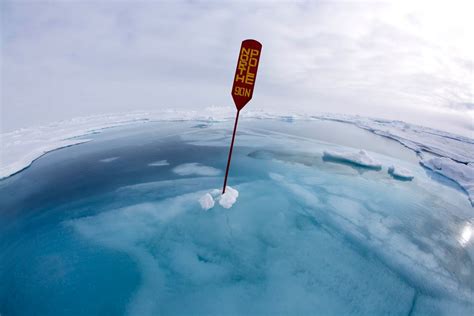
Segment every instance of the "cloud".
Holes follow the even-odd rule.
[[[461,119],[458,125],[472,126],[472,97],[474,37],[468,2],[437,4],[404,2],[283,2],[275,3],[227,2],[13,2],[3,1],[2,6],[2,131],[54,120],[99,113],[170,108],[200,108],[212,105],[232,106],[230,88],[240,41],[246,38],[255,38],[263,43],[262,57],[254,99],[250,106],[265,109],[290,109],[296,112],[338,112],[403,119],[417,123],[427,124],[423,113],[431,112],[427,116],[448,112]]]

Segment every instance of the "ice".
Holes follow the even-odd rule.
[[[0,216],[0,222],[13,223],[0,230],[4,247],[0,247],[0,297],[7,297],[1,302],[4,314],[34,315],[36,309],[47,315],[66,314],[78,309],[86,314],[171,315],[288,315],[371,315],[470,315],[474,305],[474,253],[472,208],[458,188],[433,179],[438,177],[413,160],[391,157],[370,150],[366,153],[384,165],[410,170],[416,181],[393,181],[386,172],[370,172],[320,160],[324,150],[359,154],[353,148],[288,136],[281,130],[284,125],[299,128],[298,117],[270,122],[280,134],[255,133],[242,123],[242,138],[236,144],[226,197],[221,196],[222,172],[216,172],[225,160],[231,133],[215,123],[203,129],[190,128],[195,124],[181,124],[172,142],[136,138],[141,126],[127,130],[133,137],[127,138],[123,130],[117,131],[117,137],[123,142],[131,141],[113,152],[122,159],[103,168],[96,161],[115,154],[104,154],[102,143],[88,145],[57,153],[64,160],[61,172],[50,173],[57,160],[35,164],[16,181],[3,180],[0,192],[0,209],[28,211]],[[205,142],[218,134],[221,139],[215,146],[200,147],[181,136],[190,130]],[[53,278],[56,267],[46,260],[46,256],[56,256],[65,269],[58,268],[61,277]],[[164,158],[171,162],[172,167],[146,167]],[[228,212],[224,207],[238,195],[238,200]],[[110,171],[112,176],[102,182],[103,171]],[[184,176],[170,171],[179,166]],[[88,162],[92,168],[74,168]],[[93,299],[107,293],[99,303]],[[48,195],[51,187],[55,188],[53,197]]]
[[[208,193],[204,194],[200,199],[199,197],[199,202],[203,210],[208,210],[214,207],[215,201],[216,201],[223,207],[227,209],[231,208],[237,200],[239,193],[237,190],[229,186],[226,186],[226,192],[223,194],[221,194],[221,190],[217,189],[214,189]]]
[[[148,166],[156,167],[161,166],[165,166],[169,165],[169,162],[166,160],[162,160],[154,162],[148,164]]]
[[[404,180],[411,180],[415,177],[414,176],[411,171],[403,167],[397,166],[397,167],[393,165],[388,168],[388,173],[392,175],[394,178],[398,178]]]
[[[229,186],[226,186],[226,190],[224,194],[223,193],[219,199],[219,204],[223,207],[227,209],[231,208],[233,205],[237,200],[239,193],[237,190]]]
[[[205,193],[200,199],[199,197],[199,202],[203,210],[208,210],[214,207],[215,202],[214,201],[213,197],[208,193]]]
[[[203,165],[199,163],[187,163],[179,165],[172,169],[176,174],[183,176],[195,175],[206,176],[215,176],[220,174],[221,172],[220,170],[212,167]]]
[[[426,167],[454,181],[460,185],[467,193],[472,204],[474,205],[474,167],[470,164],[465,164],[454,162],[452,159],[444,157],[435,157],[429,159],[421,160],[421,164]]]
[[[473,174],[474,154],[474,139],[467,137],[430,128],[406,123],[401,121],[366,118],[356,116],[332,114],[327,114],[314,117],[320,119],[338,121],[348,123],[369,131],[375,134],[395,140],[417,153],[423,166],[436,172],[456,182],[466,191],[473,206],[474,206],[474,178]]]
[[[365,118],[356,116],[328,114],[327,115],[317,116],[317,118],[322,119],[333,120],[353,124],[360,128],[364,129],[381,136],[395,140],[418,153],[426,152],[439,156],[451,158],[452,160],[463,163],[474,162],[474,139],[430,128],[407,123],[400,121]]]
[[[323,158],[330,160],[346,162],[353,163],[353,164],[369,168],[377,169],[381,169],[381,163],[376,160],[369,155],[365,150],[353,151],[341,151],[325,150],[323,153]]]

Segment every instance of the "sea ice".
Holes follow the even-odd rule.
[[[323,154],[323,158],[333,160],[345,162],[349,162],[357,165],[369,168],[380,169],[381,167],[381,163],[377,161],[367,154],[367,152],[363,150],[356,152],[351,152],[345,151],[345,152],[325,150]]]
[[[218,169],[208,166],[203,165],[198,163],[187,163],[176,166],[172,171],[179,175],[184,176],[194,175],[207,176],[215,176],[219,175],[221,171]]]
[[[427,168],[448,178],[456,182],[466,191],[468,195],[472,205],[474,205],[474,169],[471,164],[466,164],[458,163],[454,161],[449,158],[443,157],[435,157],[429,159],[421,160],[420,163]]]
[[[407,123],[400,121],[392,120],[374,119],[348,115],[328,114],[322,116],[318,116],[319,119],[337,121],[352,124],[358,127],[369,131],[375,134],[395,140],[418,153],[427,152],[440,156],[450,158],[455,161],[465,163],[474,162],[474,139],[422,126]]]
[[[405,180],[411,180],[415,177],[414,176],[411,172],[411,171],[405,168],[401,167],[400,166],[396,167],[392,165],[388,169],[388,173],[394,177],[395,178],[399,178]]]

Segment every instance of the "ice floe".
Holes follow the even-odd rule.
[[[411,171],[405,168],[399,166],[395,166],[393,165],[388,168],[388,173],[394,177],[394,178],[398,178],[404,180],[411,180],[415,177],[414,176]]]
[[[229,186],[226,186],[226,192],[223,194],[221,194],[221,190],[215,189],[205,194],[200,198],[199,197],[199,202],[203,210],[208,210],[214,207],[216,201],[224,208],[228,209],[232,207],[237,200],[239,193],[237,190]]]
[[[370,168],[377,169],[381,169],[382,166],[380,162],[371,157],[367,152],[363,150],[355,151],[343,151],[325,150],[323,153],[323,159],[333,160],[338,161],[346,162],[365,167]]]
[[[183,176],[195,175],[206,176],[215,176],[220,174],[221,172],[220,170],[212,167],[203,165],[199,163],[187,163],[179,165],[172,169],[176,174]]]
[[[467,193],[472,205],[474,205],[474,177],[472,177],[474,160],[474,139],[459,135],[426,127],[410,124],[400,121],[366,118],[355,116],[335,114],[329,114],[314,117],[318,119],[337,121],[352,124],[358,127],[369,131],[377,135],[392,139],[398,142],[417,153],[423,166],[436,172],[458,183]],[[434,156],[436,158],[428,158]]]
[[[474,162],[474,139],[430,128],[407,123],[399,121],[365,118],[356,116],[327,114],[316,118],[342,122],[352,124],[376,134],[385,137],[395,140],[418,153],[426,152],[434,154],[437,156],[448,157],[455,161],[465,163]]]
[[[472,167],[472,164],[466,164],[458,163],[448,158],[444,157],[435,157],[429,159],[421,160],[421,164],[435,172],[440,174],[454,181],[460,185],[467,193],[472,204],[474,205],[474,167]]]

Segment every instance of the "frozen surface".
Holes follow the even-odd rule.
[[[414,150],[420,158],[420,163],[424,166],[458,183],[467,193],[474,206],[472,166],[474,162],[474,139],[426,127],[405,123],[406,122],[366,118],[344,115],[327,114],[316,117],[319,119],[331,120],[349,123],[378,135],[392,139],[397,141],[408,148]],[[436,168],[434,164],[443,164],[444,168]],[[449,159],[440,159],[430,160],[432,156]]]
[[[426,167],[458,183],[467,193],[472,204],[474,205],[474,168],[471,163],[467,165],[454,162],[454,161],[448,158],[442,157],[436,157],[428,159],[421,160],[421,164]]]
[[[463,163],[474,162],[474,139],[426,127],[406,123],[401,121],[397,121],[374,119],[343,115],[334,115],[328,114],[317,118],[333,120],[349,123],[370,131],[378,135],[396,140],[405,146],[419,153],[425,152],[444,157],[450,158],[455,161]]]
[[[335,160],[352,163],[361,166],[369,168],[379,169],[382,167],[381,163],[377,161],[368,154],[365,150],[353,151],[336,151],[324,150],[323,157],[330,160]]]
[[[393,175],[396,178],[398,178],[406,180],[412,180],[414,177],[413,173],[409,170],[403,167],[397,166],[393,166],[393,165],[388,168],[388,170],[389,174]]]
[[[242,119],[230,170],[228,196],[219,199],[220,190],[231,134],[232,122],[178,122],[141,124],[131,128],[111,129],[94,136],[94,141],[56,151],[39,159],[28,168],[0,182],[0,314],[5,315],[229,315],[419,315],[472,315],[474,307],[474,275],[473,210],[462,190],[436,179],[437,174],[420,166],[417,160],[405,160],[363,148],[382,165],[383,172],[351,163],[332,163],[323,159],[324,151],[354,152],[354,148],[297,134],[305,125],[297,118],[271,120],[265,128]],[[390,165],[411,170],[414,181],[397,181],[384,170]],[[226,211],[217,201],[232,202],[238,193],[238,200]],[[407,150],[397,142],[387,142],[393,151]],[[147,165],[167,159],[171,164],[153,168]],[[331,122],[326,127],[331,134],[341,123]],[[99,162],[109,157],[121,157],[112,163]],[[381,138],[364,131],[372,140]]]

